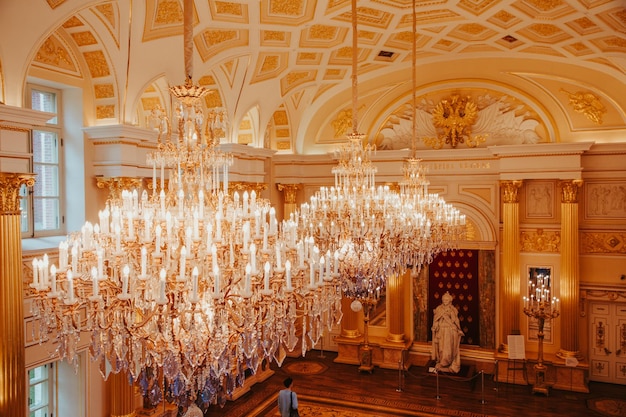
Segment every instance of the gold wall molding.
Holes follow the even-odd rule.
[[[581,232],[581,254],[626,254],[626,232],[607,231],[609,232]]]
[[[0,172],[0,214],[20,214],[20,199],[19,192],[22,185],[26,185],[28,187],[32,187],[35,183],[35,178],[36,174],[32,174],[8,173]]]
[[[561,203],[578,203],[578,190],[582,187],[583,181],[581,180],[568,180],[564,181],[560,181],[559,186],[560,184],[561,190]]]
[[[503,191],[503,203],[519,203],[519,192],[518,192],[524,182],[520,180],[513,180],[511,181],[501,181],[500,184],[501,188]]]
[[[521,252],[552,253],[556,253],[560,252],[561,234],[557,231],[545,231],[543,228],[530,231],[521,231]]]

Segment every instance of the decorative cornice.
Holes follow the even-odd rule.
[[[0,130],[14,131],[23,132],[29,132],[32,130],[31,129],[23,127],[14,126],[10,125],[6,125],[0,124]]]
[[[492,154],[501,158],[512,157],[527,157],[565,155],[579,155],[588,151],[594,143],[592,142],[579,142],[577,143],[547,143],[537,144],[533,146],[523,145],[504,145],[487,147],[492,153]]]
[[[10,173],[0,172],[0,214],[20,214],[20,199],[19,192],[22,185],[30,187],[34,186],[36,174],[30,173]]]

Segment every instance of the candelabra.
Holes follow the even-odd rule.
[[[560,313],[559,308],[559,299],[555,297],[550,298],[550,275],[539,274],[529,282],[528,289],[528,296],[523,297],[524,306],[523,311],[525,315],[536,320],[538,324],[538,331],[537,335],[538,341],[538,356],[537,363],[534,367],[535,371],[536,381],[532,391],[548,395],[548,387],[545,381],[545,372],[547,369],[543,362],[544,327],[546,322],[558,317]]]

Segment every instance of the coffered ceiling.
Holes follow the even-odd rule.
[[[626,130],[626,6],[623,0],[486,0],[432,1],[416,0],[415,90],[427,123],[437,103],[456,94],[471,96],[480,111],[496,100],[508,102],[499,115],[515,107],[517,116],[536,120],[537,141],[617,140]],[[238,1],[194,0],[194,81],[216,88],[206,105],[226,107],[236,128],[235,141],[287,151],[306,153],[324,152],[341,138],[347,127],[338,128],[350,113],[355,93],[352,82],[351,0],[282,0]],[[109,1],[35,0],[32,9],[19,0],[3,0],[0,6],[13,15],[32,16],[29,35],[19,36],[26,29],[0,16],[1,36],[11,31],[15,44],[0,48],[0,60],[6,81],[15,59],[21,59],[28,70],[23,75],[84,88],[86,100],[85,125],[120,123],[145,125],[145,116],[154,106],[170,107],[166,86],[183,82],[182,0]],[[380,144],[387,140],[384,134],[394,130],[412,96],[413,42],[413,0],[361,0],[357,1],[358,32],[358,127]],[[3,83],[4,94],[8,99],[12,86]],[[25,52],[12,51],[21,43]]]

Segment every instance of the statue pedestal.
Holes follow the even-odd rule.
[[[350,338],[342,336],[335,337],[338,355],[333,362],[340,363],[357,365],[365,371],[372,372],[367,369],[377,366],[386,369],[398,369],[399,364],[403,363],[406,370],[409,365],[404,363],[404,354],[408,350],[412,343],[411,341],[390,341],[383,337],[370,336],[368,346],[369,350],[368,354],[371,360],[364,365],[362,360],[364,355],[362,355],[364,346],[362,337]]]

